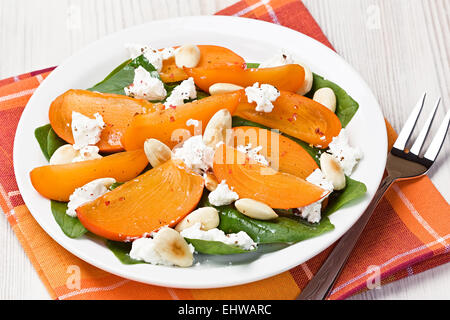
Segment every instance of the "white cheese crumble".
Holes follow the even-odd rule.
[[[329,145],[329,151],[337,160],[340,164],[345,174],[349,177],[352,173],[354,168],[357,164],[360,159],[362,159],[363,155],[362,151],[358,148],[354,148],[350,146],[347,134],[344,128],[337,137],[334,137],[332,141]]]
[[[152,76],[146,69],[140,66],[135,69],[135,73],[133,83],[129,86],[124,88],[126,95],[136,98],[140,99],[155,100],[164,100],[167,94],[164,84],[161,80]]]
[[[256,249],[257,245],[249,236],[246,232],[242,231],[238,232],[239,233],[225,234],[223,231],[216,228],[205,231],[201,229],[201,225],[199,222],[188,228],[181,231],[181,235],[185,238],[192,239],[196,239],[208,241],[216,241],[224,243],[230,245],[237,246],[245,250],[251,250]]]
[[[164,104],[166,109],[183,105],[185,100],[193,99],[197,98],[197,93],[194,80],[191,76],[189,79],[182,81],[180,85],[176,86]]]
[[[237,150],[248,155],[249,157],[255,161],[264,165],[269,166],[269,162],[263,155],[259,154],[263,147],[262,146],[258,146],[252,149],[252,144],[250,143],[245,146],[243,145],[239,145],[237,146]]]
[[[260,68],[265,68],[276,67],[285,65],[290,64],[298,64],[298,63],[291,53],[284,49],[282,49],[272,57],[260,64]]]
[[[152,233],[153,238],[142,237],[137,239],[132,242],[132,248],[129,255],[132,259],[137,260],[156,265],[160,265],[173,266],[174,264],[161,256],[155,249],[155,245],[154,243],[155,239],[158,235],[158,233]],[[195,250],[190,243],[189,245],[189,249],[193,254]]]
[[[249,103],[256,102],[257,105],[255,109],[256,111],[269,113],[273,110],[274,106],[273,106],[272,102],[276,101],[279,96],[280,96],[280,92],[273,86],[268,84],[261,84],[261,87],[257,81],[253,86],[245,88],[245,92]]]
[[[78,162],[102,158],[102,157],[99,153],[99,148],[96,146],[85,146],[79,150],[78,155],[71,161],[74,162]]]
[[[154,246],[154,239],[150,238],[140,238],[132,241],[132,248],[129,254],[130,257],[135,260],[144,261],[151,264],[160,265],[174,265],[162,257],[159,253],[155,251]]]
[[[215,206],[221,206],[230,204],[235,201],[239,199],[239,195],[235,192],[234,193],[233,188],[230,189],[226,182],[226,180],[222,180],[221,182],[214,191],[213,191],[208,195],[208,199],[211,204]]]
[[[326,197],[316,202],[304,207],[298,208],[300,212],[301,217],[308,220],[308,222],[313,223],[319,223],[321,219],[321,215],[322,203],[326,198]],[[320,169],[317,169],[307,177],[306,180],[307,181],[325,190],[326,193],[331,193],[333,190],[333,184],[326,179],[324,175]]]
[[[117,181],[113,178],[100,178],[92,181],[81,187],[76,189],[70,197],[66,214],[72,217],[76,217],[77,215],[75,210],[79,207],[98,198],[106,193],[110,191],[108,187]]]
[[[306,180],[307,181],[323,189],[328,193],[332,192],[334,188],[333,187],[333,183],[327,180],[325,176],[321,170],[317,169],[307,177]]]
[[[105,125],[102,116],[98,113],[94,113],[94,120],[78,112],[72,111],[72,120],[71,125],[74,141],[73,145],[74,149],[79,150],[90,145],[95,145],[100,139],[101,132]]]
[[[173,57],[175,53],[175,49],[171,47],[166,48],[160,51],[153,48],[147,45],[133,44],[127,44],[124,46],[128,49],[131,59],[134,59],[142,55],[153,65],[158,72],[161,72],[163,64],[163,61],[169,59]]]
[[[214,149],[204,144],[201,134],[195,136],[191,137],[184,142],[182,146],[173,150],[173,159],[179,159],[183,161],[187,167],[191,168],[191,169],[200,174],[207,171],[212,167],[214,155]]]
[[[163,60],[167,60],[173,57],[174,57],[175,53],[176,50],[172,47],[166,47],[168,48],[164,48],[161,52],[160,50],[161,54]]]

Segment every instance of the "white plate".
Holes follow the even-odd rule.
[[[377,189],[385,167],[387,144],[387,139],[384,121],[380,108],[373,94],[362,78],[337,54],[322,44],[298,32],[273,24],[250,19],[219,16],[190,17],[151,22],[119,32],[96,42],[72,56],[53,71],[34,93],[21,117],[16,134],[14,148],[14,164],[17,181],[21,194],[32,215],[44,230],[59,244],[78,257],[95,266],[112,273],[126,278],[150,284],[182,288],[209,288],[231,286],[255,281],[275,275],[301,264],[327,248],[352,226],[364,211]],[[31,185],[29,173],[33,168],[48,164],[34,137],[34,129],[48,123],[48,109],[52,100],[67,90],[73,88],[87,88],[100,81],[118,65],[128,58],[124,47],[126,43],[149,43],[155,47],[164,47],[188,43],[221,45],[230,48],[251,62],[257,62],[268,58],[282,48],[295,53],[315,72],[339,84],[360,104],[360,108],[348,127],[352,144],[361,148],[364,153],[364,157],[352,177],[365,183],[368,189],[367,197],[331,215],[331,222],[336,226],[335,230],[324,235],[273,252],[238,255],[231,257],[210,256],[201,259],[201,263],[190,268],[179,268],[149,265],[123,265],[103,243],[86,238],[71,239],[64,235],[52,216],[49,200],[40,196]]]

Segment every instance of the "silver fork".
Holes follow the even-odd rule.
[[[439,98],[434,107],[418,137],[409,151],[405,150],[407,144],[416,125],[424,105],[426,97],[426,92],[419,101],[409,117],[388,156],[387,163],[387,169],[388,175],[381,183],[379,188],[370,204],[359,220],[355,224],[339,241],[317,273],[308,284],[297,298],[297,300],[321,300],[326,298],[330,293],[346,262],[378,203],[389,188],[395,181],[411,179],[417,178],[426,174],[435,161],[442,147],[449,128],[450,118],[450,110],[448,111],[431,144],[425,153],[423,157],[419,156],[427,137],[441,99]]]

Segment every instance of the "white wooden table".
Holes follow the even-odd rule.
[[[441,120],[450,105],[450,19],[450,0],[304,0],[307,6],[339,53],[358,70],[372,88],[383,108],[385,115],[396,129],[400,128],[413,105],[425,89],[431,97],[443,96],[444,107],[437,113]],[[121,29],[153,20],[186,15],[209,15],[236,2],[234,0],[41,0],[0,0],[0,79],[37,69],[57,65],[77,50],[97,39]],[[2,248],[0,258],[0,299],[49,299],[48,295],[4,216],[0,213],[0,240]],[[358,299],[450,299],[450,264],[429,271],[354,297]],[[448,139],[441,156],[431,173],[430,177],[447,200],[450,198],[450,144]]]

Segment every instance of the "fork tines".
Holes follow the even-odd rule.
[[[405,152],[405,148],[413,132],[424,106],[426,98],[426,94],[425,92],[413,110],[395,142],[393,150],[396,154]],[[429,147],[425,153],[423,159],[431,164],[437,157],[442,147],[448,131],[450,122],[450,109],[444,119]],[[413,155],[419,158],[419,155],[423,147],[425,141],[428,135],[436,113],[441,101],[440,97],[436,103],[425,124],[419,135],[408,153],[409,155]]]

